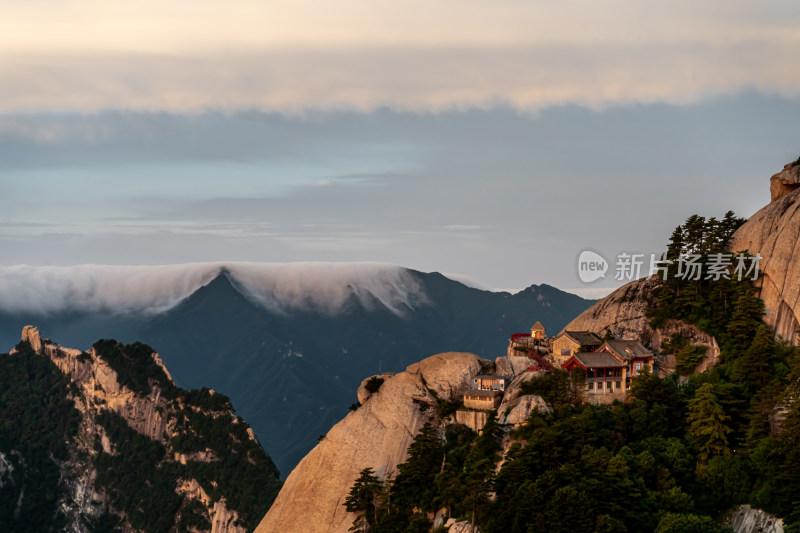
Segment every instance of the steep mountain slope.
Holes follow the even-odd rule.
[[[758,295],[765,303],[765,322],[779,335],[793,344],[800,342],[800,247],[796,246],[800,239],[800,163],[786,164],[784,170],[771,178],[772,202],[756,213],[734,233],[730,246],[733,251],[748,251],[751,255],[760,254],[763,258],[760,263],[760,277],[755,283],[760,290]],[[603,331],[607,328],[620,337],[641,340],[658,351],[661,341],[680,329],[684,335],[693,337],[692,343],[710,345],[714,340],[692,326],[672,322],[662,331],[652,331],[645,313],[656,304],[661,284],[655,279],[640,279],[627,284],[588,308],[568,324],[565,329]]]
[[[645,278],[633,281],[619,288],[587,309],[570,322],[564,329],[575,331],[590,331],[602,333],[608,330],[617,338],[629,340],[637,340],[660,356],[662,342],[669,339],[675,334],[697,346],[706,346],[708,356],[696,370],[701,371],[716,360],[719,353],[719,347],[716,339],[693,325],[677,320],[667,320],[662,328],[652,329],[647,313],[657,303],[662,284],[657,278]],[[661,356],[659,360],[659,369],[662,375],[668,375],[676,370],[676,362],[674,356]]]
[[[771,203],[756,213],[736,232],[732,245],[733,250],[749,250],[751,254],[759,253],[764,258],[761,262],[762,275],[757,283],[760,288],[760,296],[766,307],[765,320],[777,333],[794,344],[800,341],[800,257],[800,248],[796,245],[800,239],[800,164],[795,162],[786,165],[784,170],[771,178]]]
[[[456,401],[459,391],[469,388],[470,379],[491,363],[468,353],[442,353],[409,366],[405,371],[387,379],[362,407],[348,415],[331,429],[325,437],[301,462],[288,478],[278,498],[256,530],[257,533],[282,532],[320,533],[325,532],[348,532],[353,522],[353,514],[347,512],[342,504],[343,497],[362,468],[371,467],[382,478],[395,472],[395,467],[406,459],[406,451],[414,436],[427,421],[442,427],[436,408],[438,400]]]
[[[207,389],[189,391],[177,388],[157,354],[141,342],[125,346],[110,340],[98,341],[89,352],[71,349],[41,339],[37,327],[25,327],[20,344],[9,354],[0,355],[0,527],[4,531],[131,531],[160,532],[175,528],[180,531],[244,532],[251,529],[272,502],[280,486],[277,469],[256,440],[252,430],[234,414],[228,398]]]
[[[504,354],[510,332],[526,331],[538,319],[551,331],[558,330],[593,302],[545,285],[530,287],[516,294],[489,292],[468,287],[439,274],[384,267],[360,285],[356,277],[328,277],[328,270],[318,268],[312,279],[283,272],[278,280],[258,275],[258,265],[246,265],[250,270],[215,265],[208,282],[170,309],[154,313],[80,310],[79,302],[88,296],[67,294],[63,300],[77,305],[45,314],[20,311],[0,314],[0,339],[11,338],[11,330],[35,322],[52,336],[72,345],[85,345],[100,337],[112,337],[128,342],[139,340],[158,347],[179,386],[189,387],[209,386],[231,397],[241,415],[247,419],[283,474],[287,474],[314,444],[344,413],[355,399],[353,393],[364,375],[400,369],[431,354],[449,350],[463,350],[491,358]],[[91,285],[91,297],[107,302],[97,295],[102,289]]]
[[[598,406],[582,400],[586,374],[548,373],[519,386],[521,392],[541,395],[552,409],[517,418],[525,422],[518,429],[500,428],[483,455],[472,454],[487,445],[488,424],[468,449],[459,445],[465,429],[448,425],[437,410],[468,387],[468,376],[485,371],[488,362],[470,354],[441,354],[424,360],[385,380],[376,393],[363,396],[362,407],[342,419],[293,471],[257,531],[346,532],[352,523],[368,523],[372,531],[428,531],[452,511],[457,520],[471,515],[483,532],[535,531],[701,531],[750,533],[766,528],[778,532],[800,528],[797,495],[800,485],[800,352],[796,335],[799,275],[796,245],[800,234],[799,169],[773,189],[779,197],[736,231],[732,249],[762,253],[765,277],[760,296],[749,280],[685,279],[672,285],[652,278],[633,281],[581,313],[566,329],[609,330],[620,337],[640,340],[655,349],[675,352],[659,361],[663,372],[671,374],[680,356],[692,362],[687,371],[661,379],[646,372],[634,380],[625,402]],[[701,221],[702,231],[685,239],[675,256],[690,248],[710,255],[725,249],[736,225],[726,226],[714,218]],[[432,443],[433,461],[413,461],[413,443]],[[688,343],[706,346],[708,357],[699,365],[689,356],[698,355]],[[776,340],[770,326],[795,343],[793,347]],[[425,422],[433,424],[432,436],[426,436]],[[720,248],[704,247],[714,240]]]

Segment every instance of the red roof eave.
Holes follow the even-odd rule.
[[[584,370],[587,370],[587,366],[583,365],[573,354],[566,362],[561,365],[561,368],[566,370],[570,364],[570,363],[574,362],[576,366],[578,366]]]

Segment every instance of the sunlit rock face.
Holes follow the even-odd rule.
[[[771,203],[789,194],[800,187],[800,164],[796,161],[785,165],[783,170],[771,177],[770,183]]]
[[[67,460],[56,460],[60,480],[46,489],[60,492],[58,519],[66,521],[65,530],[78,533],[89,532],[105,512],[117,517],[119,529],[126,531],[136,530],[123,510],[113,507],[107,487],[101,484],[97,460],[100,454],[119,455],[119,444],[100,421],[105,412],[116,413],[127,427],[164,447],[166,461],[182,465],[218,462],[215,452],[208,448],[203,452],[180,453],[174,449],[174,437],[186,437],[187,431],[179,421],[184,408],[215,418],[228,418],[239,424],[229,404],[213,411],[185,403],[185,390],[177,396],[166,394],[165,390],[174,390],[175,386],[161,358],[154,351],[146,355],[164,372],[165,382],[149,381],[150,391],[133,390],[107,359],[93,347],[86,351],[61,346],[42,336],[38,327],[29,325],[23,328],[21,341],[29,344],[36,357],[48,358],[69,383],[67,399],[80,414],[76,434],[67,438]],[[210,495],[199,481],[191,477],[174,479],[176,492],[184,497],[182,505],[196,505],[192,512],[206,521],[209,533],[244,533],[250,529],[240,515],[226,500],[225,494]],[[7,454],[0,450],[0,486],[10,465],[5,456],[21,453],[13,449]],[[174,521],[178,530],[184,509],[175,510]],[[114,477],[127,478],[131,472],[114,470]],[[257,445],[255,434],[248,427],[247,436]],[[273,488],[264,487],[274,492],[278,481],[275,469]],[[15,348],[8,357],[20,356],[19,350]],[[26,493],[23,486],[18,496],[21,502]],[[121,367],[129,374],[133,371],[129,368]],[[32,495],[42,487],[33,487]],[[207,391],[210,397],[215,395],[215,391]]]
[[[771,194],[773,201],[756,213],[734,234],[731,248],[735,251],[748,251],[754,255],[758,252],[763,258],[760,263],[761,275],[756,284],[760,289],[759,295],[765,304],[765,320],[779,335],[796,345],[799,341],[798,330],[800,326],[800,248],[797,244],[800,237],[800,165],[790,164],[782,171],[771,178]]]
[[[761,254],[760,277],[755,283],[760,290],[759,295],[766,306],[765,320],[778,334],[795,345],[800,339],[800,247],[796,245],[800,239],[800,164],[791,163],[781,172],[772,176],[770,184],[772,201],[751,217],[733,236],[730,247],[733,252],[747,251],[752,255]],[[565,327],[569,330],[587,330],[602,333],[608,329],[619,338],[639,340],[657,351],[661,340],[669,337],[672,328],[688,334],[692,343],[713,346],[716,342],[690,326],[678,323],[669,324],[661,331],[652,331],[645,312],[656,303],[661,284],[654,277],[628,283],[593,305]]]
[[[256,530],[257,533],[281,532],[286,533],[328,533],[349,531],[355,516],[347,512],[342,504],[350,488],[362,469],[370,467],[382,478],[396,473],[396,466],[405,461],[408,447],[425,422],[440,424],[436,411],[437,398],[454,400],[465,390],[469,388],[471,379],[492,364],[473,354],[450,352],[436,355],[409,366],[406,371],[387,377],[377,392],[371,394],[363,406],[348,415],[331,429],[320,442],[298,465],[288,477],[276,500]]]

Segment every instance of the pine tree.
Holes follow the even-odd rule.
[[[752,287],[747,280],[733,282],[732,307],[731,317],[726,329],[722,353],[722,360],[728,361],[744,353],[751,343],[762,321],[764,310],[763,301],[754,296]]]
[[[690,424],[686,432],[695,443],[699,451],[698,456],[701,462],[706,462],[713,456],[730,453],[728,435],[733,431],[728,424],[730,417],[724,411],[723,407],[718,398],[711,383],[704,383],[696,392],[695,397],[688,402],[687,422]]]
[[[348,512],[359,513],[350,531],[357,531],[368,532],[375,523],[379,504],[379,496],[383,488],[383,484],[380,479],[376,476],[372,468],[365,468],[360,473],[350,490],[343,504]]]
[[[489,494],[492,490],[494,479],[494,462],[490,459],[483,456],[473,447],[473,453],[468,457],[464,467],[464,474],[462,480],[462,485],[465,491],[464,507],[470,510],[472,531],[475,530],[477,512],[480,507],[489,503]]]
[[[772,378],[773,373],[772,368],[776,353],[776,347],[772,333],[766,324],[761,323],[758,327],[750,345],[741,356],[732,362],[731,378],[735,381],[740,381],[750,383],[752,393],[767,385]]]
[[[445,450],[444,443],[439,435],[438,430],[427,422],[408,448],[408,457],[406,462],[398,466],[398,474],[393,484],[392,490],[395,495],[394,502],[400,507],[409,511],[415,507],[425,511],[433,511],[436,494],[436,476],[441,471]]]
[[[707,230],[705,217],[693,213],[685,222],[683,226],[684,236],[684,251],[688,253],[701,253],[704,248]]]

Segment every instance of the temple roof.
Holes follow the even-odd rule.
[[[629,340],[623,340],[611,339],[604,342],[604,347],[622,359],[628,361],[634,358],[651,358],[654,356],[652,352],[643,346],[639,341]]]
[[[611,354],[607,352],[578,352],[572,356],[583,366],[587,368],[618,368],[626,366]]]
[[[572,340],[582,346],[598,346],[602,344],[602,339],[595,333],[587,331],[565,331],[561,332]]]

